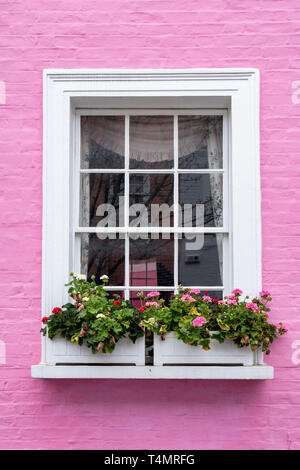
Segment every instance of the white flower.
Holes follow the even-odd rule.
[[[100,278],[100,280],[107,280],[110,278],[106,275],[102,275]]]
[[[83,297],[83,299],[81,300],[85,301],[89,301],[89,297]]]
[[[107,317],[103,314],[100,314],[96,315],[96,318],[103,318]]]
[[[74,278],[78,280],[86,280],[87,278],[85,274],[80,274],[74,273]]]

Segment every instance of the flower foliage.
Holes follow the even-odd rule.
[[[178,339],[192,346],[199,346],[206,350],[210,349],[211,340],[216,340],[222,343],[227,339],[231,339],[238,347],[250,346],[253,351],[260,347],[269,355],[270,345],[278,336],[285,334],[288,330],[280,321],[278,326],[269,322],[269,303],[272,299],[270,293],[265,290],[261,291],[258,296],[252,299],[247,296],[242,300],[242,290],[234,289],[231,295],[226,296],[222,299],[212,298],[207,290],[202,297],[199,290],[179,287],[179,293],[172,296],[168,306],[166,306],[158,291],[148,293],[146,297],[139,293],[140,306],[136,306],[119,298],[110,299],[105,287],[109,279],[105,275],[100,278],[103,284],[97,285],[93,276],[90,282],[82,275],[71,273],[72,280],[67,284],[69,294],[73,301],[62,306],[53,308],[51,315],[42,318],[43,327],[40,331],[51,339],[59,335],[78,345],[86,344],[94,352],[111,353],[120,339],[127,336],[134,342],[143,335],[145,329],[158,335],[163,339],[169,332],[174,331]]]
[[[205,350],[210,349],[212,338],[222,343],[227,339],[231,339],[238,347],[250,346],[253,351],[260,347],[268,354],[270,353],[269,346],[277,337],[286,333],[287,329],[281,322],[277,325],[273,324],[268,321],[270,309],[268,305],[272,299],[269,291],[261,291],[258,296],[250,301],[248,295],[242,300],[242,291],[238,289],[233,290],[232,294],[224,297],[224,301],[210,297],[206,291],[204,296],[199,296],[199,289],[186,289],[180,288],[178,293],[170,300],[169,306],[165,306],[163,300],[159,298],[159,293],[156,292],[156,296],[151,296],[151,304],[143,311],[144,317],[141,325],[164,338],[167,333],[174,331],[177,338],[187,344],[194,346],[200,346]],[[148,297],[141,299],[142,306],[149,304]]]
[[[69,294],[73,300],[73,303],[67,303],[61,307],[55,307],[49,317],[43,317],[42,321],[44,325],[41,330],[44,335],[48,334],[49,338],[52,339],[56,336],[59,335],[76,344],[82,345],[84,342],[95,354],[99,351],[106,353],[111,353],[114,349],[117,342],[126,335],[134,342],[145,333],[140,325],[142,313],[135,307],[127,301],[120,299],[112,299],[108,298],[109,294],[105,291],[104,286],[108,281],[108,276],[102,276],[102,285],[97,285],[93,276],[91,281],[87,281],[84,275],[80,275],[71,273],[72,279],[67,285]]]

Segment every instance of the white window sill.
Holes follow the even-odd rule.
[[[266,365],[244,366],[187,366],[183,365],[173,366],[142,366],[82,365],[58,365],[38,364],[31,367],[31,376],[34,378],[53,378],[66,379],[70,378],[85,379],[100,379],[104,378],[129,379],[233,379],[231,380],[250,379],[261,380],[274,378],[274,367]]]

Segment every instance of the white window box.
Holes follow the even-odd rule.
[[[221,344],[215,340],[211,340],[211,347],[208,351],[204,351],[200,346],[196,347],[188,345],[177,339],[175,332],[171,332],[165,336],[165,340],[162,340],[160,336],[154,334],[154,365],[187,364],[195,364],[218,365],[224,364],[233,365],[254,366],[252,365],[262,364],[262,355],[261,351],[253,352],[250,347],[238,348],[230,339]]]
[[[134,343],[129,338],[123,338],[117,343],[113,353],[106,353],[98,352],[97,354],[93,354],[90,348],[85,345],[80,346],[64,339],[61,337],[56,337],[52,340],[48,339],[47,344],[47,362],[52,365],[61,364],[120,364],[143,365],[145,364],[145,341],[144,337],[140,338]]]

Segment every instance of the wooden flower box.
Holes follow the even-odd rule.
[[[163,341],[160,336],[154,334],[154,365],[185,364],[220,365],[224,364],[233,365],[239,365],[250,366],[264,363],[261,350],[253,352],[250,347],[238,348],[236,344],[231,340],[226,340],[221,344],[216,340],[211,340],[211,348],[206,351],[199,346],[194,346],[188,345],[177,339],[175,332],[169,332]]]

